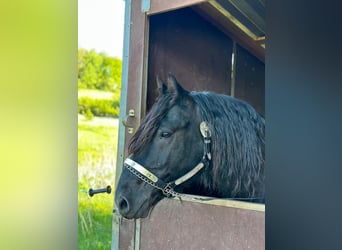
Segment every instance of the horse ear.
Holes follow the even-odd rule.
[[[168,73],[168,79],[167,77],[168,87],[168,92],[173,93],[177,96],[180,96],[185,94],[188,93],[185,89],[183,89],[181,85],[178,82],[174,76],[170,73]]]
[[[159,76],[158,74],[156,77],[157,86],[158,86],[159,95],[163,95],[167,92],[167,88],[165,84]]]

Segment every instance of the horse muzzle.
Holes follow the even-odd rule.
[[[160,191],[155,189],[144,183],[139,183],[135,180],[130,180],[125,178],[126,173],[124,173],[128,170],[124,170],[116,189],[115,196],[115,207],[124,218],[128,219],[143,218],[147,217],[150,211],[155,204],[163,198],[163,196]]]

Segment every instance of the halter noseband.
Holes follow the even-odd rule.
[[[200,125],[200,129],[204,142],[204,151],[203,156],[200,162],[191,170],[182,176],[175,180],[167,183],[160,179],[154,174],[138,163],[128,157],[124,162],[124,166],[133,174],[146,183],[162,191],[164,195],[168,197],[172,196],[179,197],[185,196],[185,194],[182,194],[175,191],[174,190],[175,187],[183,183],[195,175],[204,167],[209,166],[211,158],[211,133],[207,123],[203,121]]]

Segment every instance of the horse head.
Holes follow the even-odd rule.
[[[158,99],[141,123],[141,124],[132,138],[129,145],[129,157],[126,161],[116,189],[115,202],[120,214],[129,219],[134,218],[143,218],[147,216],[149,212],[165,195],[160,187],[173,181],[191,171],[202,159],[204,144],[200,129],[201,122],[198,108],[187,90],[183,89],[174,77],[169,74],[166,85],[158,76],[157,81],[160,94]],[[196,178],[193,178],[174,188],[179,193]]]

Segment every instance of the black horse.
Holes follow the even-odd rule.
[[[181,196],[180,192],[189,194],[222,198],[240,199],[255,202],[264,202],[264,172],[265,120],[246,102],[228,96],[210,92],[189,92],[182,88],[175,78],[170,73],[167,80],[168,86],[157,76],[157,81],[160,94],[158,99],[144,119],[131,140],[128,148],[129,156],[125,161],[124,167],[116,189],[115,200],[116,206],[125,218],[143,218],[147,216],[152,208],[165,196]]]

